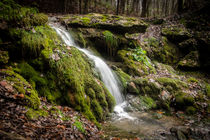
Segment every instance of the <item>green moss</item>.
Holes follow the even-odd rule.
[[[147,96],[140,96],[140,102],[141,102],[140,106],[141,106],[145,109],[147,110],[156,108],[156,104],[154,100],[151,98]]]
[[[129,74],[133,76],[139,76],[148,75],[150,73],[155,73],[155,69],[152,66],[150,67],[146,65],[142,62],[134,61],[133,58],[132,51],[120,50],[119,50],[117,54],[118,55],[118,59],[125,64],[123,65],[122,70]]]
[[[96,100],[92,100],[94,101],[91,101],[91,108],[92,108],[95,115],[98,121],[99,120],[103,120],[104,118],[103,114],[103,110],[99,104],[100,103]]]
[[[147,24],[141,20],[136,18],[131,18],[113,15],[106,14],[88,14],[86,15],[78,16],[64,17],[60,19],[68,22],[67,23],[69,26],[80,27],[96,28],[105,29],[105,30],[109,28],[111,30],[115,32],[126,33],[144,32],[146,29],[148,25],[149,24]]]
[[[116,69],[115,70],[115,71],[117,75],[119,78],[119,79],[121,82],[123,89],[126,90],[127,89],[127,85],[131,78],[129,75],[124,72],[119,68],[118,68]]]
[[[187,84],[177,79],[175,79],[164,77],[160,77],[162,78],[157,78],[156,81],[157,81],[161,84],[167,88],[165,89],[167,89],[172,92],[177,92],[175,91],[181,88],[186,88],[189,86]]]
[[[0,64],[7,64],[9,60],[9,56],[7,51],[1,51],[0,49]]]
[[[38,25],[42,25],[46,24],[48,20],[48,16],[42,13],[36,13],[38,14],[34,14],[33,17],[33,25],[38,26]]]
[[[1,70],[0,73],[3,75],[5,75],[5,79],[8,81],[13,83],[13,86],[18,93],[20,94],[24,94],[25,96],[24,95],[24,100],[25,100],[28,106],[34,109],[38,109],[40,105],[40,101],[38,97],[38,94],[24,78],[18,74],[11,70],[8,70],[4,69],[6,70]],[[2,78],[1,80],[3,80]]]
[[[44,117],[48,116],[48,112],[40,109],[38,110],[36,110],[29,108],[27,112],[26,113],[27,118],[31,120],[35,120],[39,118],[37,117]]]
[[[166,36],[167,38],[176,43],[178,43],[190,38],[191,36],[191,35],[185,28],[175,27],[171,27],[169,28],[163,28],[162,31],[162,35]]]
[[[180,92],[176,94],[175,97],[176,107],[179,109],[183,109],[187,107],[187,106],[191,106],[194,105],[195,100],[194,99],[194,98],[189,95],[185,94],[187,93]]]
[[[16,3],[12,0],[3,0],[0,4],[2,8],[0,12],[0,18],[9,23],[9,26],[16,26],[25,27],[37,25],[41,25],[45,24],[48,19],[46,15],[42,14],[37,14],[37,11],[39,11],[35,8],[22,7],[18,4]]]
[[[210,84],[206,84],[206,93],[209,98],[210,98]]]
[[[140,92],[138,92],[144,95],[148,95],[153,98],[156,99],[157,99],[159,95],[161,90],[159,86],[153,82],[150,82],[148,79],[144,78],[137,78],[139,79],[135,79],[133,82],[137,85],[137,89],[138,88]]]
[[[91,88],[87,89],[87,92],[86,92],[88,96],[92,99],[96,98],[95,97],[95,91]]]
[[[198,83],[199,81],[193,77],[191,77],[187,79],[188,82],[193,83]]]
[[[111,33],[113,32],[111,32],[107,30],[103,32],[103,34],[105,38],[107,48],[108,52],[108,53],[110,56],[115,55],[113,53],[115,52],[118,46],[118,41],[116,37],[115,38],[114,34]]]
[[[108,104],[108,110],[111,112],[113,112],[114,107],[116,104],[116,102],[114,98],[111,93],[110,93],[106,87],[103,87],[104,90],[106,94],[105,98],[106,96],[106,100]]]
[[[80,121],[77,120],[73,123],[74,127],[75,125],[77,129],[83,133],[85,133],[86,132],[83,125]]]
[[[146,96],[142,98],[145,103],[147,104],[148,108],[155,108],[156,106],[156,105],[153,99],[149,97],[147,97]]]
[[[89,17],[82,17],[81,20],[83,24],[88,26],[90,24],[91,20]]]
[[[196,112],[196,108],[192,107],[194,106],[190,106],[186,108],[186,113],[189,115],[194,115]]]

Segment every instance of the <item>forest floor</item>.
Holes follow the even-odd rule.
[[[72,108],[64,106],[60,106],[48,103],[45,98],[40,98],[41,102],[41,107],[45,112],[41,112],[37,117],[36,114],[33,110],[30,114],[26,113],[29,109],[23,104],[22,99],[24,96],[20,94],[14,94],[13,86],[6,82],[2,81],[0,83],[0,138],[2,139],[6,138],[12,140],[47,139],[63,139],[61,140],[69,139],[73,140],[86,139],[94,140],[102,138],[103,134],[94,124],[85,118],[82,114],[75,111]]]

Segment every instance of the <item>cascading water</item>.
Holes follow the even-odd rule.
[[[88,50],[81,48],[75,44],[74,40],[68,32],[60,26],[54,24],[50,24],[50,25],[57,33],[62,39],[67,46],[73,46],[75,47],[84,53],[93,61],[94,61],[96,69],[98,70],[102,80],[107,88],[114,97],[116,101],[117,105],[115,106],[114,110],[118,115],[121,118],[135,119],[134,118],[128,115],[123,109],[126,105],[126,103],[123,98],[122,94],[121,94],[119,86],[115,76],[111,70],[105,62],[100,58],[94,55]]]

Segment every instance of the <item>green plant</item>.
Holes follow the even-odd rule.
[[[83,125],[80,121],[76,120],[73,125],[76,126],[77,129],[83,133],[85,133],[86,132]]]
[[[144,50],[139,46],[137,48],[132,50],[133,51],[132,55],[134,60],[139,62],[143,62],[145,65],[150,66],[151,64],[149,59],[146,55],[146,51]]]

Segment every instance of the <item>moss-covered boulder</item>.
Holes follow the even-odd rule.
[[[146,55],[146,50],[145,52],[142,48],[138,47],[138,48],[131,50],[119,50],[117,54],[118,56],[119,61],[123,63],[122,67],[123,71],[124,71],[129,74],[133,76],[139,76],[148,75],[150,73],[155,73],[155,70],[152,63],[148,57]]]
[[[35,110],[39,109],[40,103],[40,102],[37,91],[33,89],[33,88],[23,77],[16,73],[11,69],[1,69],[0,72],[1,77],[0,75],[1,86],[5,86],[5,88],[9,91],[6,91],[12,93],[14,98],[20,98],[22,101],[22,103],[31,108],[35,109]]]
[[[200,65],[199,55],[198,51],[193,51],[191,52],[184,57],[178,64],[178,67],[182,69],[186,69],[191,70],[199,69]]]
[[[136,18],[124,17],[115,15],[103,14],[90,14],[86,15],[70,16],[65,16],[60,19],[61,20],[70,27],[74,27],[79,28],[77,27],[86,28],[98,28],[108,30],[110,30],[114,32],[123,33],[129,33],[144,32],[148,26],[145,22],[141,20]]]
[[[178,90],[182,88],[187,88],[187,84],[184,82],[178,79],[165,77],[159,77],[161,78],[157,78],[156,81],[160,83],[162,85],[168,90],[172,92],[176,92]]]
[[[177,47],[172,43],[165,37],[163,37],[158,40],[157,38],[151,37],[143,40],[142,45],[142,46],[147,52],[148,57],[153,60],[167,64],[175,64],[179,61],[180,53]]]
[[[186,30],[187,29],[183,27],[169,26],[170,27],[163,28],[162,31],[162,35],[166,36],[169,40],[175,43],[179,43],[190,38],[192,35]]]
[[[128,99],[128,102],[133,109],[140,111],[146,111],[151,109],[155,109],[157,106],[156,102],[150,97],[146,95],[144,96],[140,95],[138,96],[132,97],[132,99]]]
[[[189,106],[193,106],[195,102],[195,100],[192,96],[188,94],[183,92],[180,92],[176,94],[175,97],[175,104],[176,108],[181,109],[185,109]]]
[[[138,90],[140,95],[147,95],[153,98],[153,99],[157,99],[159,95],[161,92],[161,87],[156,83],[152,80],[145,78],[136,78],[138,79],[134,79],[132,80],[135,85],[136,86]]]
[[[0,23],[3,22],[9,23],[7,24],[10,26],[16,27],[15,26],[28,28],[28,27],[40,25],[44,25],[48,20],[48,16],[44,15],[46,14],[38,13],[38,11],[36,8],[24,7],[21,6],[14,1],[12,0],[4,0],[0,2],[0,6],[2,7],[0,10],[0,16],[1,20]]]

